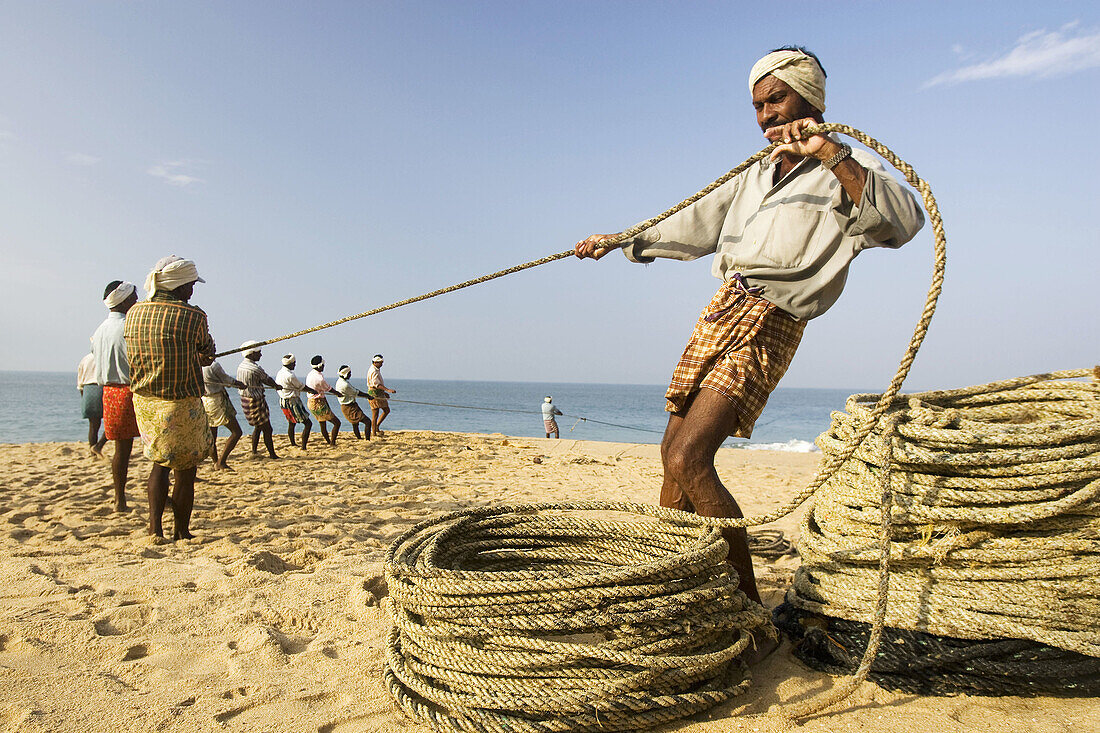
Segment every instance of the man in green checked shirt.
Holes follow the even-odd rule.
[[[210,455],[213,447],[205,410],[201,400],[204,390],[202,367],[212,363],[215,347],[204,311],[189,304],[195,282],[203,282],[193,262],[173,255],[160,260],[146,279],[145,288],[151,297],[132,308],[125,327],[125,334],[135,412],[144,447],[144,455],[153,462],[147,486],[149,502],[149,534],[163,538],[161,519],[167,501],[170,471],[174,476],[175,484],[173,495],[174,540],[192,538],[189,525],[194,499],[194,486],[198,465]]]

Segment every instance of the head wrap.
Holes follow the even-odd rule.
[[[324,365],[324,358],[320,355],[315,355],[311,360],[311,365],[315,368],[320,370]]]
[[[243,343],[241,347],[244,356],[248,356],[252,354],[261,354],[260,343],[254,340],[250,340]]]
[[[349,379],[351,375],[351,370],[349,366],[344,366],[339,369],[339,375],[345,379]]]
[[[380,354],[376,354],[372,359],[372,363],[379,363],[383,361],[383,356]]]
[[[544,401],[548,403],[552,402],[552,396],[546,396],[544,399]]]
[[[290,353],[292,354],[287,354],[282,357],[282,366],[289,366],[296,361],[294,354]]]
[[[764,56],[753,66],[749,76],[750,95],[758,81],[769,74],[786,83],[813,107],[820,112],[825,112],[825,75],[820,65],[811,56],[799,51],[775,51]]]
[[[158,290],[163,291],[171,290],[191,282],[206,282],[203,278],[199,277],[197,269],[193,261],[180,258],[173,254],[158,261],[147,277],[144,286],[151,298]]]
[[[136,288],[134,284],[127,282],[123,282],[110,293],[106,297],[103,302],[110,310],[120,305],[135,292]]]

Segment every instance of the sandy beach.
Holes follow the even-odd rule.
[[[233,473],[200,468],[191,541],[157,545],[146,535],[145,458],[135,457],[128,487],[130,511],[119,515],[111,510],[109,466],[78,443],[1,445],[0,458],[0,731],[426,731],[398,713],[381,684],[382,650],[388,623],[381,563],[388,543],[415,522],[446,511],[489,504],[595,499],[656,502],[661,474],[658,446],[407,431],[365,444],[343,436],[335,449],[316,441],[305,456],[277,437],[280,461],[250,456],[243,441],[232,461]],[[884,691],[867,682],[841,712],[812,719],[800,731],[1083,731],[1100,729],[1100,706],[1088,699],[947,697],[926,698]],[[738,699],[666,729],[702,733],[735,730],[767,732],[794,729],[781,713],[785,703],[805,700],[831,688],[837,679],[808,669],[791,657],[786,644],[755,669],[753,689]],[[759,513],[780,504],[811,477],[818,455],[722,449],[717,466],[748,512]],[[778,604],[798,559],[791,557],[756,562],[766,603]],[[797,543],[797,514],[776,524]]]

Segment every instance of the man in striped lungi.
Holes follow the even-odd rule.
[[[277,458],[273,443],[273,430],[270,421],[270,413],[264,392],[264,386],[275,388],[278,386],[259,364],[262,353],[257,341],[249,341],[242,344],[243,358],[237,370],[237,380],[245,385],[239,392],[242,409],[249,425],[253,427],[251,446],[253,455],[258,455],[259,438],[262,434],[270,458]]]

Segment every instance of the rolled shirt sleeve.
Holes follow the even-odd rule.
[[[911,190],[889,175],[877,160],[861,151],[853,151],[853,158],[868,171],[861,199],[858,206],[838,206],[833,209],[842,232],[848,237],[859,238],[857,250],[878,247],[898,248],[912,239],[923,226],[924,220],[923,210]],[[842,197],[850,203],[846,193]]]

